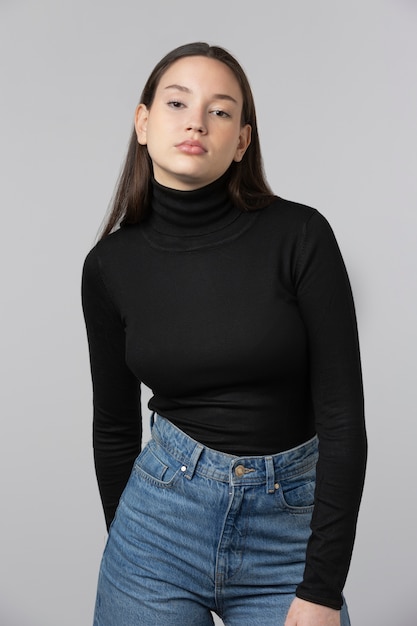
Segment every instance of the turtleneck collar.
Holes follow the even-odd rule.
[[[228,188],[229,175],[227,171],[223,176],[208,185],[194,191],[181,191],[165,187],[154,180],[152,184],[152,198],[151,209],[146,220],[138,225],[143,236],[152,247],[160,250],[172,252],[188,252],[207,249],[222,245],[233,240],[245,232],[251,225],[256,218],[257,212],[248,212],[242,211],[234,206],[229,197]]]
[[[241,215],[241,211],[235,208],[229,198],[228,189],[229,176],[227,171],[223,176],[211,183],[199,189],[190,191],[181,191],[163,186],[154,180],[152,182],[152,207],[148,221],[150,227],[161,234],[177,237],[183,237],[207,235],[221,230],[231,224]]]

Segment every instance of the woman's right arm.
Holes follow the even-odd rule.
[[[125,358],[125,331],[121,316],[107,289],[101,272],[97,248],[94,248],[87,257],[84,264],[82,282],[82,303],[88,338],[93,390],[93,439],[95,468],[108,529],[114,517],[119,500],[130,474],[134,461],[140,450],[141,438],[140,384],[127,366]]]

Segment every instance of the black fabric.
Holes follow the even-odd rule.
[[[171,190],[154,183],[152,207],[149,218],[142,224],[124,227],[97,244],[86,258],[83,276],[83,303],[90,349],[94,402],[94,440],[96,471],[108,526],[111,521],[140,445],[141,430],[139,380],[154,392],[149,406],[198,441],[213,448],[237,455],[267,455],[294,447],[318,432],[320,453],[317,469],[316,501],[304,577],[297,590],[299,597],[336,608],[341,607],[341,593],[349,566],[364,475],[366,452],[361,372],[355,314],[348,278],[333,232],[324,217],[314,209],[278,198],[270,206],[255,212],[241,212],[230,205],[224,178],[192,193]]]

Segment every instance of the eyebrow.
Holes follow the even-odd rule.
[[[192,91],[188,87],[176,84],[172,84],[164,88],[164,90],[173,89],[183,92],[188,93],[192,93]],[[237,100],[231,96],[227,94],[226,94],[216,93],[218,94],[213,94],[213,98],[215,99],[226,100],[230,101],[236,104],[238,104]]]

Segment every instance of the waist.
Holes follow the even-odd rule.
[[[239,456],[223,452],[210,448],[195,440],[181,430],[166,419],[155,413],[151,417],[152,437],[155,442],[160,445],[173,457],[183,465],[182,469],[187,477],[191,478],[194,473],[216,480],[227,483],[231,482],[235,485],[252,485],[267,484],[272,491],[274,481],[293,477],[303,472],[310,467],[316,465],[318,454],[318,441],[316,436],[293,448],[270,455],[249,455]]]

